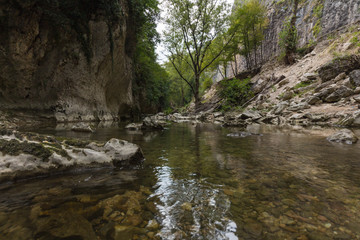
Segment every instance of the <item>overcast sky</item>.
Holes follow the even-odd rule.
[[[158,56],[158,62],[162,63],[166,61],[165,53],[166,51],[162,45],[160,44],[159,44],[156,49],[156,52]],[[165,28],[165,25],[160,21],[157,26],[157,30],[161,35]],[[232,5],[234,2],[234,0],[222,0]]]

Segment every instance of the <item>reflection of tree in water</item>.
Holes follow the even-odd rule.
[[[168,139],[166,144],[172,145],[167,147],[168,151],[162,157],[166,156],[166,165],[157,168],[157,173],[158,181],[155,187],[158,188],[153,195],[159,198],[158,208],[163,227],[160,235],[166,239],[181,239],[185,238],[196,239],[224,239],[228,236],[237,239],[234,234],[237,225],[228,218],[228,211],[230,207],[230,202],[227,196],[222,192],[222,185],[213,183],[215,181],[207,181],[214,178],[213,174],[218,169],[218,165],[217,161],[213,159],[211,147],[207,144],[206,139],[203,135],[203,129],[199,124],[193,127],[184,127],[178,132],[182,137],[178,135],[174,138],[175,142]]]

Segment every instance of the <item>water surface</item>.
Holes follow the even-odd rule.
[[[61,127],[36,130],[40,133],[105,141],[114,137],[124,139],[140,145],[146,158],[142,167],[129,170],[99,169],[74,171],[67,174],[0,185],[0,239],[232,239],[360,239],[360,153],[360,145],[329,144],[323,136],[299,131],[255,125],[248,128],[254,135],[243,138],[228,137],[227,134],[245,130],[224,128],[211,124],[174,124],[164,131],[143,133],[139,132],[126,132],[122,125],[100,128],[93,134],[75,133]]]

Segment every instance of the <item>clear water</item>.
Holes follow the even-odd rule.
[[[345,145],[328,143],[323,136],[297,131],[266,126],[250,126],[248,131],[259,134],[242,138],[227,137],[229,133],[241,131],[241,129],[229,129],[210,124],[175,124],[163,131],[146,133],[134,132],[130,133],[117,126],[100,128],[93,134],[76,133],[60,128],[37,129],[41,133],[105,141],[113,137],[124,139],[138,144],[142,147],[146,160],[141,168],[129,170],[99,169],[74,171],[69,173],[45,178],[33,179],[0,185],[0,239],[232,239],[311,239],[360,239],[360,145]]]

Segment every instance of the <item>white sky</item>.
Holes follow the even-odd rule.
[[[158,56],[158,62],[160,63],[164,63],[166,61],[166,57],[165,55],[166,51],[164,47],[163,47],[160,42],[156,48],[156,52]],[[165,30],[165,26],[164,23],[161,22],[161,19],[158,23],[157,28],[157,30],[161,35],[164,30]],[[234,2],[234,0],[221,0],[226,2],[232,5]],[[163,6],[160,6],[160,8],[161,10]],[[162,2],[161,0],[159,1]],[[162,15],[163,11],[161,14]]]

